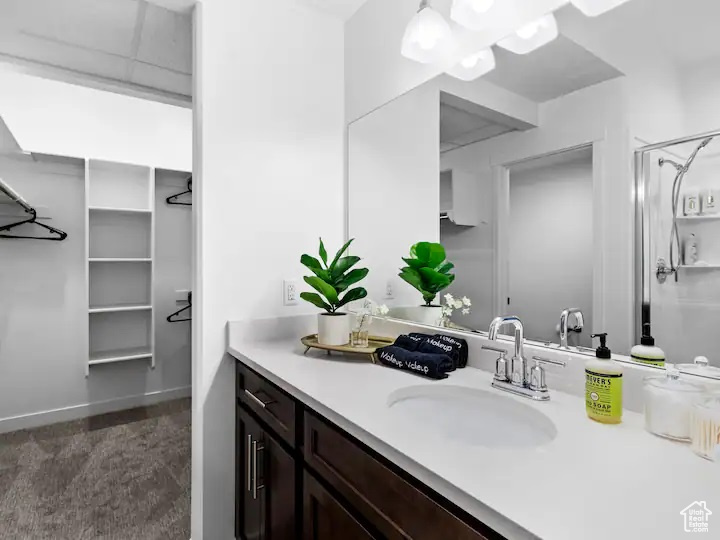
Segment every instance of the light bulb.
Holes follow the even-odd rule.
[[[617,7],[629,1],[630,0],[571,0],[571,3],[583,12],[586,16],[590,16],[592,17],[600,15]]]
[[[457,23],[471,30],[482,30],[485,26],[487,17],[484,15],[494,6],[495,0],[454,0],[452,5],[451,14],[451,19]]]
[[[516,32],[519,37],[523,39],[528,40],[532,38],[540,31],[541,25],[541,21],[535,21],[526,25],[521,28]]]
[[[442,61],[452,53],[454,43],[451,28],[442,15],[424,3],[421,3],[421,8],[409,22],[403,37],[401,54],[406,57],[421,63],[430,63]]]
[[[549,14],[520,28],[512,35],[499,41],[498,45],[516,54],[526,54],[543,46],[557,38],[559,34],[556,20],[553,14]]]
[[[463,81],[472,81],[486,74],[494,69],[496,64],[493,50],[489,48],[477,52],[464,58],[452,68],[446,72],[450,75]]]

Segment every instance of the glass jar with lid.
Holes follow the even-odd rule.
[[[692,449],[699,455],[707,459],[720,463],[720,395],[715,395],[706,398],[694,406],[691,415],[691,429]]]
[[[677,369],[669,368],[664,376],[645,377],[644,382],[645,424],[648,431],[658,436],[681,441],[690,441],[691,437],[690,432],[691,414],[694,406],[702,401],[707,391],[705,386],[686,381],[680,378],[680,373]]]
[[[707,358],[703,356],[699,356],[694,359],[693,363],[678,364],[673,367],[684,374],[694,375],[706,378],[705,383],[709,390],[720,390],[720,368],[709,365],[709,362]]]

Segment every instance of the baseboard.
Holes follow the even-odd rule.
[[[85,418],[91,416],[113,412],[137,407],[153,405],[162,402],[191,396],[191,386],[176,388],[104,401],[39,412],[30,414],[0,419],[0,433],[3,433]]]

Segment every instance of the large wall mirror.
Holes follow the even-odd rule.
[[[715,0],[633,0],[599,17],[587,17],[570,4],[555,13],[560,31],[557,39],[526,55],[495,47],[496,69],[470,83],[443,74],[405,93],[349,125],[348,228],[357,252],[372,270],[367,284],[370,297],[389,306],[394,317],[430,324],[441,324],[483,333],[496,315],[518,315],[528,338],[544,345],[592,353],[592,333],[608,332],[612,351],[626,356],[639,341],[644,323],[672,363],[691,363],[696,356],[708,356],[711,365],[720,366],[715,329],[720,326],[720,202],[720,138],[720,86],[720,45],[715,28],[720,6]],[[418,242],[440,243],[453,266],[454,281],[434,298],[432,305],[442,305],[446,294],[471,300],[443,318],[440,308],[425,307],[421,293],[398,275]]]

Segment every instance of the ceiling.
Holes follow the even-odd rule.
[[[307,6],[324,12],[339,18],[345,21],[352,17],[353,14],[368,0],[296,0],[299,4]],[[173,1],[171,0],[163,0],[166,1]]]
[[[1,0],[0,5],[0,60],[42,68],[61,69],[70,73],[118,84],[188,102],[191,98],[192,76],[192,24],[189,0],[153,0],[153,4],[145,0]]]
[[[485,76],[484,80],[511,91],[539,103],[550,100],[622,75],[620,71],[594,55],[565,36],[560,35],[556,40],[528,55],[518,55],[498,47],[494,49],[496,56],[496,69]]]
[[[460,98],[442,93],[440,107],[440,151],[445,152],[471,144],[492,138],[516,130],[514,128],[480,114],[478,106]]]

